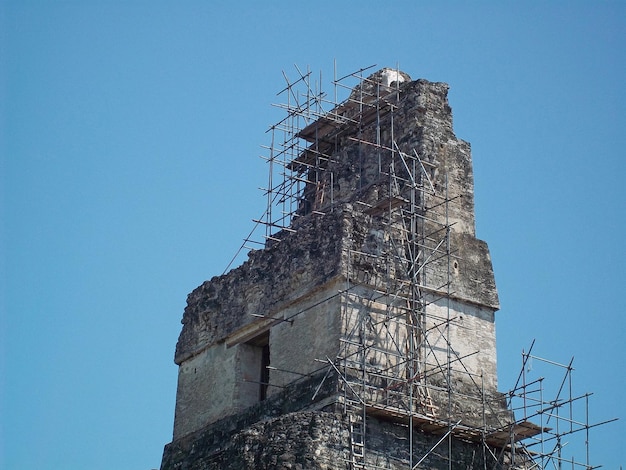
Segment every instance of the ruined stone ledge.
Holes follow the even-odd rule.
[[[443,255],[429,263],[425,269],[428,286],[431,292],[476,305],[486,307],[496,312],[500,307],[491,258],[487,244],[470,234],[450,231],[450,257]],[[398,294],[402,290],[401,283],[409,281],[407,269],[394,254],[384,253],[388,249],[384,244],[382,233],[385,229],[380,222],[361,211],[354,210],[348,220],[349,235],[345,246],[353,253],[344,252],[344,259],[342,263],[344,270],[348,267],[352,282],[382,289],[398,283]],[[450,282],[449,293],[446,286]],[[451,274],[448,279],[448,268]]]
[[[337,380],[333,377],[328,377],[323,381],[324,374],[320,374],[300,379],[292,383],[276,394],[269,398],[234,415],[226,417],[208,425],[204,428],[179,438],[165,446],[162,463],[161,470],[170,470],[218,468],[257,468],[244,466],[223,467],[218,464],[224,453],[224,449],[237,433],[252,426],[257,423],[274,419],[278,417],[299,411],[324,407],[328,401],[337,392]],[[213,460],[216,466],[204,466]],[[236,453],[241,450],[236,447],[230,451]]]
[[[183,327],[176,347],[175,362],[179,364],[243,326],[257,320],[253,315],[266,316],[340,274],[343,214],[339,210],[322,216],[314,215],[307,216],[308,223],[301,226],[296,232],[279,234],[280,242],[271,244],[264,249],[250,252],[249,259],[240,266],[226,274],[205,282],[189,294],[182,321]]]
[[[347,427],[339,415],[332,413],[307,411],[293,413],[272,418],[233,432],[215,430],[210,435],[206,433],[201,437],[184,447],[177,442],[166,447],[161,470],[212,470],[307,469],[347,468],[340,462],[345,462],[349,454],[349,438]]]
[[[350,425],[348,419],[337,413],[321,411],[302,411],[274,417],[235,431],[214,429],[212,434],[205,433],[184,445],[179,441],[166,447],[161,470],[244,470],[285,469],[314,470],[349,469],[351,452],[350,435]],[[448,444],[439,445],[441,437],[413,429],[413,464],[421,460],[420,468],[427,470],[444,470],[450,468],[481,469],[494,463],[480,443],[453,438],[451,442],[452,457],[448,461]],[[409,428],[405,425],[367,417],[365,464],[370,468],[385,468],[391,470],[407,470],[410,460]]]

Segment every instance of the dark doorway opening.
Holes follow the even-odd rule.
[[[270,374],[269,366],[270,362],[269,330],[263,334],[251,340],[248,344],[254,347],[258,358],[257,360],[259,365],[258,376],[258,382],[259,386],[258,393],[258,398],[260,402],[267,398],[267,393],[269,384]]]
[[[262,346],[261,359],[260,386],[260,390],[259,397],[260,401],[266,400],[267,396],[267,391],[269,384],[269,375],[270,355],[269,340],[268,343]]]

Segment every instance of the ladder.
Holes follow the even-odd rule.
[[[350,413],[348,417],[350,430],[350,447],[351,451],[350,460],[351,469],[366,469],[365,460],[365,423],[362,416]]]

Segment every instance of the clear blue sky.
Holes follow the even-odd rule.
[[[293,64],[319,71],[330,80],[335,58],[340,72],[346,74],[368,65],[399,67],[413,77],[449,82],[456,134],[473,145],[478,236],[490,244],[502,308],[497,317],[500,388],[507,391],[518,375],[521,350],[536,338],[535,353],[562,363],[575,356],[575,389],[592,393],[592,422],[620,416],[620,421],[592,431],[591,462],[613,469],[626,464],[623,437],[626,433],[624,320],[626,163],[626,2],[514,2],[318,1],[313,2],[19,1],[0,2],[1,275],[0,372],[0,467],[9,470],[105,469],[146,470],[159,467],[163,445],[171,440],[177,371],[172,358],[187,294],[200,283],[222,272],[263,210],[266,172],[261,146],[269,143],[265,131],[278,117],[275,94],[284,86],[281,70],[295,77]]]

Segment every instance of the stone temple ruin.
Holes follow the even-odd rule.
[[[498,393],[494,315],[500,306],[487,244],[475,235],[472,163],[469,144],[454,135],[446,84],[415,80],[399,70],[383,69],[364,78],[363,70],[334,81],[335,99],[331,100],[313,84],[312,73],[297,71],[300,78],[283,89],[285,118],[271,128],[266,214],[256,223],[265,229],[264,237],[241,266],[202,284],[189,295],[174,359],[179,369],[173,441],[165,447],[161,469],[431,469],[542,468],[558,454],[523,444],[549,440],[554,436],[542,413],[524,403],[523,413],[511,411],[511,398],[531,396],[524,379],[511,394]],[[350,96],[339,104],[336,95],[345,89]]]

